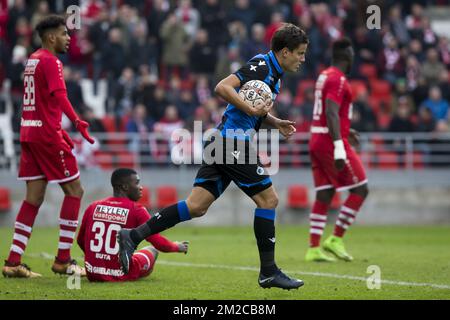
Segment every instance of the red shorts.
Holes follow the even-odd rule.
[[[77,165],[76,159],[67,143],[63,142],[55,144],[51,144],[36,142],[21,142],[21,153],[18,178],[20,180],[32,180],[45,179],[49,182],[58,183],[63,183],[72,181],[78,178],[80,174]]]
[[[356,153],[353,148],[346,144],[345,147],[347,155],[346,165],[343,170],[337,171],[334,165],[334,152],[332,148],[320,150],[310,150],[312,165],[313,177],[316,191],[327,189],[334,188],[338,191],[341,191],[351,189],[367,183],[367,180],[364,168],[359,157]]]
[[[125,281],[130,280],[136,280],[143,277],[150,275],[153,270],[154,265],[156,260],[152,253],[148,250],[142,249],[133,254],[129,272],[127,275],[123,276],[121,280]]]

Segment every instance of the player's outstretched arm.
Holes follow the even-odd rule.
[[[165,252],[182,252],[187,253],[188,249],[189,242],[187,241],[177,242],[173,242],[168,239],[160,234],[155,234],[150,236],[146,239],[146,240],[152,244],[158,251]]]
[[[58,102],[61,107],[62,112],[71,120],[74,124],[76,128],[81,134],[89,143],[93,144],[95,141],[89,134],[87,128],[90,126],[87,122],[80,120],[78,116],[75,112],[70,102],[67,97],[67,93],[66,90],[58,90],[53,93]]]
[[[180,241],[182,242],[175,241],[174,243],[178,245],[178,252],[182,252],[186,254],[187,254],[189,246],[189,241]]]
[[[283,136],[287,139],[289,139],[296,131],[295,126],[294,128],[295,123],[294,121],[288,120],[283,120],[276,117],[268,113],[266,119],[265,117],[264,122],[278,129]]]
[[[236,91],[235,89],[240,87],[241,83],[239,79],[236,75],[232,74],[220,81],[216,86],[214,92],[219,96],[229,103],[233,105],[240,110],[251,116],[263,116],[267,114],[271,107],[271,105],[267,105],[263,108],[253,108],[242,99]]]
[[[334,146],[334,154],[335,166],[339,171],[343,169],[345,165],[346,156],[346,152],[344,146],[340,131],[340,127],[339,110],[340,106],[337,103],[330,99],[326,99],[326,111],[327,125],[330,134],[332,138]]]

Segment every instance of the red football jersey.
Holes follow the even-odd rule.
[[[20,135],[20,141],[25,142],[43,142],[50,143],[62,140],[61,123],[62,111],[55,98],[52,93],[58,90],[66,90],[63,72],[63,64],[58,58],[49,51],[41,48],[34,52],[27,61],[24,73],[24,84],[23,107]]]
[[[335,67],[329,67],[320,74],[316,82],[315,89],[315,99],[311,129],[312,134],[311,139],[311,145],[321,147],[328,147],[333,148],[332,144],[332,140],[328,129],[326,115],[326,99],[330,99],[340,106],[339,111],[341,138],[345,141],[347,140],[350,128],[352,115],[352,95],[351,88],[343,72]],[[316,142],[320,140],[320,143]]]
[[[85,254],[85,265],[88,278],[92,281],[119,281],[126,278],[120,267],[118,256],[119,247],[116,241],[116,234],[122,228],[134,228],[146,222],[151,217],[147,210],[141,205],[127,198],[121,198],[112,197],[92,203],[87,209],[84,214],[77,239],[78,244]],[[159,234],[155,234],[146,239],[159,251],[168,252],[174,252],[178,251],[178,247],[176,243],[170,241]]]

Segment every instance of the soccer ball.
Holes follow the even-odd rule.
[[[267,104],[271,102],[272,98],[272,92],[269,86],[265,82],[258,80],[252,80],[245,83],[240,89],[238,93],[242,99],[251,105],[252,107],[256,107],[260,102]]]

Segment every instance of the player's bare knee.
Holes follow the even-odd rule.
[[[327,204],[331,203],[335,193],[335,189],[331,188],[330,189],[326,189],[317,191],[316,196],[317,200],[323,203],[327,203]]]
[[[67,194],[66,195],[79,198],[81,199],[83,197],[84,193],[83,187],[82,189],[81,187],[73,190],[72,190]]]
[[[79,198],[82,198],[84,194],[84,190],[81,185],[82,184],[78,183],[74,182],[76,183],[61,185],[65,195]]]
[[[191,207],[189,207],[189,212],[192,218],[197,218],[202,216],[206,214],[207,211],[209,206],[199,205],[194,205]]]
[[[75,189],[72,196],[80,198],[82,198],[84,194],[84,189],[80,186],[79,188]]]
[[[36,207],[40,207],[44,201],[44,195],[39,195],[35,196],[27,196],[25,200],[30,204]]]
[[[351,191],[351,192],[356,194],[360,196],[365,199],[368,195],[369,194],[369,190],[367,184],[362,185],[352,190]]]
[[[188,207],[190,216],[193,218],[197,218],[202,216],[205,215],[209,207],[212,203],[213,202],[205,201],[195,201],[195,197],[194,200],[191,196],[187,198],[186,203]]]
[[[278,196],[275,194],[260,200],[258,204],[258,207],[266,209],[274,209],[278,206],[279,200]]]

